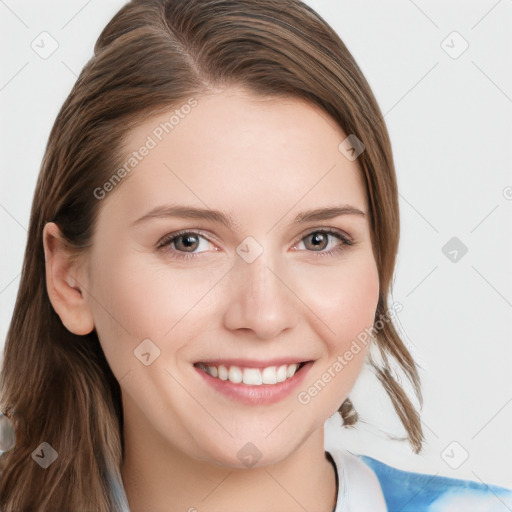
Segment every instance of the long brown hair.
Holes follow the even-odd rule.
[[[56,222],[68,246],[78,254],[87,253],[101,204],[92,191],[103,185],[123,162],[123,141],[131,128],[155,114],[219,87],[238,85],[257,95],[302,98],[322,108],[343,130],[362,141],[366,149],[357,159],[365,184],[369,204],[372,242],[380,279],[380,294],[375,319],[385,316],[399,238],[399,214],[397,186],[389,136],[379,108],[365,78],[339,36],[316,12],[298,0],[132,0],[113,17],[97,40],[92,58],[85,66],[57,116],[49,138],[33,200],[20,286],[6,342],[0,384],[0,407],[16,426],[16,446],[0,456],[0,505],[2,512],[48,510],[109,512],[127,510],[120,474],[123,453],[121,389],[108,365],[95,331],[82,337],[67,331],[50,303],[45,282],[45,259],[41,234],[46,222]],[[421,394],[417,366],[390,321],[376,331],[376,344],[382,357],[380,363],[370,360],[377,376],[383,384],[416,452],[420,451],[423,438],[419,414],[391,372],[390,359],[396,362],[409,380],[421,404]],[[48,443],[58,452],[58,461],[44,470],[30,458],[43,441]],[[338,409],[346,426],[356,423],[358,417],[348,397]]]

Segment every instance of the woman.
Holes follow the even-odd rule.
[[[16,444],[0,458],[0,507],[6,512],[23,510],[126,511],[335,510],[447,510],[446,497],[468,490],[463,498],[511,500],[508,490],[460,481],[406,473],[337,447],[324,450],[324,422],[337,410],[348,427],[358,419],[349,395],[366,359],[370,362],[390,397],[416,454],[423,440],[419,414],[394,375],[395,367],[410,381],[421,403],[418,369],[392,324],[393,309],[388,300],[399,235],[397,187],[389,138],[378,105],[359,68],[335,32],[307,6],[295,0],[199,0],[191,1],[135,0],[122,8],[100,35],[93,54],[63,106],[51,132],[34,198],[20,291],[6,343],[0,386],[1,409],[16,431]]]

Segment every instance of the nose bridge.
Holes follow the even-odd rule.
[[[277,289],[277,279],[270,269],[274,266],[270,258],[266,256],[261,255],[254,261],[250,263],[243,262],[239,262],[240,274],[243,275],[243,280],[246,284],[246,290],[245,297],[255,303],[261,303],[265,305],[269,304],[276,299],[276,294],[280,293]]]
[[[235,262],[231,277],[232,281],[231,293],[226,318],[226,324],[228,328],[233,329],[245,328],[250,329],[260,338],[270,338],[278,336],[280,332],[295,325],[299,317],[297,309],[298,305],[291,292],[285,284],[286,276],[280,276],[277,269],[282,267],[269,248],[260,251],[257,256],[253,253],[250,258],[245,258],[243,253]],[[244,247],[241,243],[239,247]],[[255,247],[250,247],[251,251]]]

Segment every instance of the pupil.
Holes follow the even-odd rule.
[[[196,237],[195,237],[192,235],[184,235],[183,234],[182,239],[184,242],[184,244],[183,245],[188,248],[189,248],[195,244],[196,242]]]
[[[312,238],[314,246],[317,247],[322,244],[323,241],[325,241],[325,237],[324,234],[320,233],[315,233]]]

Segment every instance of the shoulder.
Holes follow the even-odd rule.
[[[327,450],[331,455],[336,466],[339,484],[337,506],[335,512],[349,512],[353,511],[362,512],[387,512],[384,496],[378,478],[372,469],[359,458],[343,448],[331,448]]]
[[[475,481],[451,478],[437,475],[409,472],[395,468],[368,456],[357,455],[358,459],[365,463],[374,473],[378,479],[384,495],[389,512],[399,511],[404,512],[465,512],[469,510],[473,512],[503,512],[512,509],[512,491],[504,488]]]

